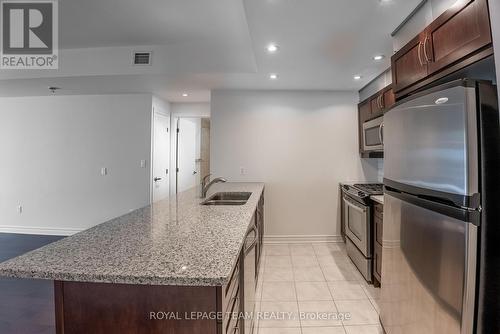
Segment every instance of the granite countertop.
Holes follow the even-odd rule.
[[[132,212],[0,264],[0,276],[20,278],[34,278],[67,281],[159,285],[203,286],[220,286],[226,284],[237,260],[253,215],[264,187],[264,183],[227,183],[214,185],[210,192],[225,191],[247,191],[253,193],[244,206],[203,206],[199,204],[202,200],[198,197],[199,189],[195,188],[178,194],[178,195]]]
[[[373,195],[369,197],[371,198],[369,199],[371,199],[376,202],[381,204],[384,205],[384,196],[382,195]]]

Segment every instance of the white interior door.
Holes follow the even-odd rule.
[[[194,187],[197,185],[198,173],[196,160],[197,158],[196,153],[197,149],[198,127],[195,119],[183,118],[178,118],[177,166],[178,170],[177,175],[177,193]]]
[[[153,181],[153,203],[169,196],[169,183],[170,161],[170,136],[169,132],[170,122],[170,118],[162,114],[154,113],[153,128],[153,166],[152,171]]]

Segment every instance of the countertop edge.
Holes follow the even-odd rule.
[[[240,257],[241,251],[244,245],[246,232],[241,236],[238,250],[231,261],[231,268],[226,275],[226,269],[219,271],[220,277],[216,274],[211,277],[198,276],[168,276],[154,275],[148,276],[147,272],[143,275],[124,275],[109,273],[87,273],[75,271],[67,271],[48,268],[46,271],[36,268],[31,270],[27,267],[13,265],[9,268],[10,262],[15,262],[18,256],[6,260],[0,264],[0,277],[16,278],[23,279],[35,279],[87,283],[106,283],[117,284],[140,285],[181,286],[202,286],[213,287],[224,286],[229,282],[232,272]],[[246,222],[246,231],[251,227],[253,217],[265,188],[265,184],[261,182],[245,182],[241,184],[251,184],[259,188],[252,194],[250,206],[245,209],[244,215],[250,214]],[[83,231],[74,235],[77,235],[96,228],[101,225],[111,222],[126,215],[120,217],[114,218]],[[21,255],[19,257],[27,256],[31,253],[37,252],[51,244],[39,248]],[[242,228],[244,228],[245,220],[241,219],[240,222]],[[2,264],[8,265],[2,268]]]
[[[384,205],[384,199],[383,195],[373,195],[369,197],[371,198],[369,199],[373,200],[373,201],[378,203]]]

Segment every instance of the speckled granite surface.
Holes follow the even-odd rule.
[[[382,195],[373,195],[369,197],[371,198],[369,199],[371,199],[376,202],[381,204],[384,205],[384,196]]]
[[[214,185],[209,194],[220,191],[247,191],[253,193],[245,206],[203,206],[199,204],[202,200],[198,196],[198,189],[189,190],[176,196],[130,213],[36,250],[0,264],[0,276],[23,278],[36,278],[69,281],[159,285],[216,286],[227,284],[231,270],[236,262],[252,217],[264,187],[263,183],[227,183]]]

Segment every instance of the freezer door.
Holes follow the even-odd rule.
[[[468,212],[405,195],[386,192],[384,210],[383,256],[382,268],[381,297],[380,303],[381,311],[380,317],[387,334],[398,333],[455,334],[472,333],[474,314],[476,260],[477,248],[477,226],[467,221]]]
[[[384,142],[385,148],[384,177],[391,182],[393,187],[400,189],[399,184],[450,194],[457,194],[461,196],[471,196],[478,193],[478,144],[476,98],[475,87],[454,86],[454,87],[429,92],[399,105],[384,115],[385,131]]]

